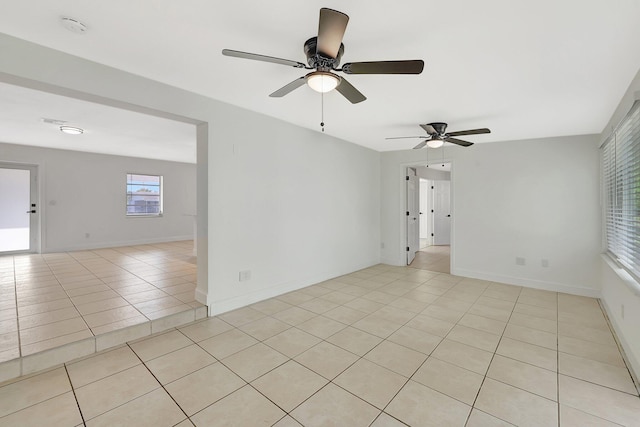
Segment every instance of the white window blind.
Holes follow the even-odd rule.
[[[162,176],[137,174],[127,173],[127,182],[126,191],[127,195],[126,212],[126,216],[158,216],[162,215]]]
[[[602,159],[605,200],[605,214],[607,250],[623,267],[640,279],[640,105],[638,100],[613,133],[602,146]]]

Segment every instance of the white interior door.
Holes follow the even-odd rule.
[[[419,249],[419,229],[418,218],[419,214],[418,210],[419,206],[419,179],[413,171],[409,170],[406,181],[407,218],[407,265],[411,264],[414,258],[416,253]]]
[[[37,178],[35,167],[0,164],[0,252],[10,252],[31,251],[35,250],[37,242],[37,213],[35,195]]]
[[[430,237],[431,230],[430,229],[430,220],[429,222],[430,215],[429,198],[430,184],[428,180],[420,179],[419,182],[420,189],[419,190],[419,229],[420,247],[421,249],[431,244]]]
[[[450,181],[437,180],[439,181],[433,181],[434,207],[433,206],[434,214],[434,234],[433,238],[434,245],[450,245],[450,232],[451,224],[450,201]]]

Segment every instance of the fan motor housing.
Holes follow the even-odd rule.
[[[304,52],[307,58],[307,62],[311,68],[312,67],[322,71],[327,71],[337,67],[344,52],[344,44],[341,44],[335,59],[323,55],[317,51],[317,37],[313,37],[304,42]]]
[[[429,125],[433,127],[438,135],[444,135],[446,131],[447,125],[447,123],[439,122],[435,122],[433,123],[429,123]]]

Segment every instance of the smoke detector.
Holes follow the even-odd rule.
[[[67,123],[67,121],[50,118],[41,118],[41,120],[43,123],[50,124],[59,125],[57,126],[63,125]]]
[[[62,25],[68,30],[74,33],[79,34],[84,34],[87,30],[87,26],[78,20],[70,17],[64,17],[63,15],[60,19]]]

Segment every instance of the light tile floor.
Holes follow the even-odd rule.
[[[19,378],[0,385],[0,425],[7,426],[193,426],[433,426],[640,426],[640,399],[597,300],[470,279],[410,268],[379,265],[118,347],[37,375]]]
[[[60,253],[0,256],[0,362],[36,353],[70,343],[200,306],[195,300],[196,267],[192,241],[177,242]]]
[[[450,273],[450,246],[446,245],[440,246],[432,246],[423,247],[417,252],[414,260],[410,266],[416,268],[428,270],[443,273]]]

